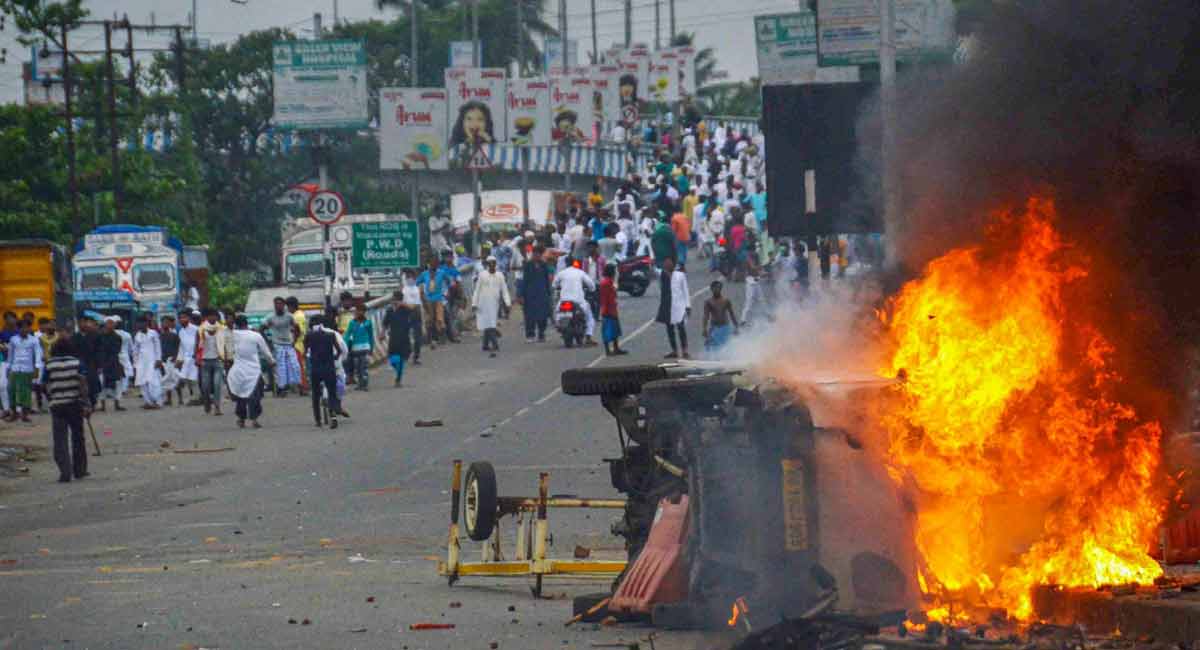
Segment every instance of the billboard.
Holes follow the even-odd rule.
[[[649,98],[656,102],[667,103],[674,103],[680,100],[679,83],[678,56],[673,50],[664,50],[653,53],[649,69],[649,82],[647,86]]]
[[[562,40],[557,38],[547,38],[544,45],[543,60],[543,68],[548,74],[552,69],[563,70],[563,51]],[[566,64],[568,68],[578,66],[578,40],[567,40]]]
[[[623,52],[621,56],[622,64],[629,63],[636,66],[636,71],[629,69],[629,74],[635,74],[638,81],[639,99],[646,100],[650,94],[648,90],[649,86],[650,65],[652,52],[649,48],[642,46],[636,46]],[[623,64],[623,73],[626,71]]]
[[[877,201],[880,190],[871,176],[862,174],[855,163],[861,144],[856,126],[861,110],[879,86],[868,83],[836,84],[775,85],[763,87],[763,124],[766,148],[770,153],[766,162],[767,201],[769,233],[773,236],[803,237],[835,233],[882,232]]]
[[[479,219],[481,228],[487,229],[520,227],[527,221],[532,221],[534,225],[541,226],[550,222],[553,192],[533,190],[528,191],[529,216],[523,212],[521,190],[488,190],[480,193],[480,212]],[[453,227],[458,228],[468,227],[474,215],[474,196],[471,192],[451,195],[451,212]]]
[[[817,31],[820,65],[825,66],[844,66],[878,62],[880,20],[879,3],[875,0],[818,0],[818,20]],[[952,0],[895,0],[894,5],[896,51],[899,62],[951,56],[956,43],[954,26],[955,12]]]
[[[507,85],[507,114],[509,138],[512,144],[540,146],[551,144],[550,82],[545,78],[523,78],[510,80]]]
[[[451,41],[449,45],[449,68],[460,67],[467,68],[474,67],[474,54],[472,41]],[[479,43],[480,51],[480,61],[482,61],[482,43]]]
[[[552,115],[551,138],[554,144],[567,143],[580,143],[588,141],[594,124],[592,87],[590,77],[571,77],[551,79],[551,99],[550,104]]]
[[[368,127],[369,118],[366,55],[364,42],[360,40],[324,40],[320,41],[281,41],[273,44],[274,122],[277,128],[306,130]]]
[[[804,10],[798,12],[755,16],[755,36],[759,78],[764,85],[781,85],[811,83],[855,82],[859,79],[857,66],[819,67],[817,47],[817,16],[810,11]]]
[[[614,122],[620,119],[620,113],[621,99],[619,83],[620,67],[611,63],[592,67],[593,109],[596,121],[602,124]]]
[[[443,88],[383,88],[379,90],[380,102],[380,168],[386,170],[448,170],[447,136],[447,94]]]
[[[504,68],[446,68],[445,73],[445,87],[448,97],[448,118],[450,127],[447,142],[450,147],[466,143],[490,144],[506,140],[506,76]]]
[[[618,95],[621,106],[632,105],[639,105],[644,98],[644,84],[640,75],[640,64],[634,60],[622,60],[619,64],[618,85]]]
[[[351,266],[352,270],[416,268],[420,266],[419,224],[414,220],[361,223],[352,223]]]
[[[685,96],[695,96],[697,91],[696,66],[697,49],[692,46],[682,46],[673,48],[677,56],[679,85],[679,92]]]

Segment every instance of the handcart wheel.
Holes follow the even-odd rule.
[[[497,492],[497,483],[494,468],[490,463],[482,461],[472,463],[466,473],[464,485],[464,522],[467,534],[474,541],[487,541],[491,536],[496,524],[498,504]]]

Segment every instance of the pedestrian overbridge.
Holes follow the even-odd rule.
[[[585,193],[599,179],[614,181],[622,179],[632,172],[642,172],[655,157],[651,147],[632,147],[614,144],[592,146],[578,145],[567,147],[553,145],[524,147],[510,144],[491,144],[484,147],[493,168],[479,173],[484,189],[513,189],[521,187],[524,174],[530,190],[566,190]],[[451,194],[471,191],[471,171],[460,166],[449,170],[410,170],[382,172],[384,180],[397,187],[409,188],[415,180],[421,191]],[[454,161],[465,159],[461,151],[452,150],[450,158]]]

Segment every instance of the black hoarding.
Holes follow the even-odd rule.
[[[857,161],[859,150],[857,127],[861,108],[876,97],[877,85],[864,83],[763,86],[763,126],[766,145],[768,196],[768,230],[772,236],[805,237],[824,234],[880,232],[882,228],[877,200],[879,195],[875,175],[861,173]],[[808,187],[814,188],[815,212],[808,213]]]

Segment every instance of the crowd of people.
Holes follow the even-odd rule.
[[[444,216],[432,218],[423,269],[406,269],[376,332],[364,302],[344,292],[337,308],[309,315],[294,297],[279,296],[258,330],[233,309],[195,309],[199,296],[190,291],[187,308],[177,314],[139,316],[130,328],[119,317],[83,310],[75,333],[59,332],[54,321],[7,313],[0,334],[0,408],[4,420],[30,422],[33,415],[50,411],[61,481],[87,476],[81,424],[93,411],[126,410],[121,399],[136,385],[146,411],[179,403],[220,417],[225,397],[233,399],[238,426],[259,428],[264,394],[309,396],[316,426],[338,427],[338,417],[350,417],[343,405],[348,385],[365,392],[370,388],[369,367],[381,344],[400,388],[407,364],[420,365],[422,350],[462,342],[461,333],[472,326],[480,332],[482,353],[494,358],[500,350],[500,324],[520,304],[527,343],[544,343],[556,312],[567,302],[582,314],[582,346],[603,346],[606,355],[623,355],[619,291],[640,272],[644,280],[627,291],[639,296],[654,280],[659,283],[657,322],[664,324],[670,358],[691,358],[687,324],[692,311],[687,265],[701,263],[724,279],[711,282],[700,320],[705,351],[716,355],[740,329],[769,318],[780,286],[799,295],[807,291],[810,263],[823,278],[845,275],[851,251],[848,240],[834,236],[818,238],[812,256],[805,241],[775,241],[768,233],[763,138],[699,120],[684,126],[679,143],[661,148],[653,163],[623,179],[610,195],[599,182],[588,195],[569,197],[558,205],[553,223],[526,226],[509,234],[485,233],[476,225],[457,236]],[[729,283],[745,286],[740,315],[724,289]]]

